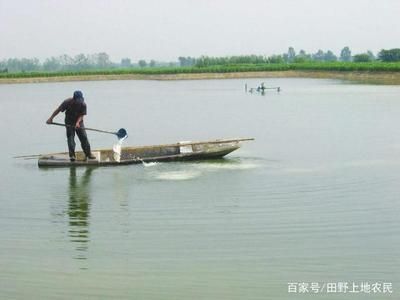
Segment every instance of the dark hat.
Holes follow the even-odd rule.
[[[84,100],[84,99],[83,95],[81,91],[78,90],[74,92],[73,97],[74,100]]]

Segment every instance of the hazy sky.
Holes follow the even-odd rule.
[[[217,56],[251,54],[271,55],[286,52],[289,46],[293,46],[297,52],[301,49],[314,54],[318,49],[333,50],[337,55],[344,46],[349,46],[354,54],[371,50],[375,53],[383,48],[400,48],[400,0],[208,0],[166,0],[162,1],[148,0],[109,0],[0,0],[0,59],[15,57],[37,57],[41,59],[52,56],[67,54],[72,56],[81,53],[89,54],[100,52],[107,52],[113,61],[118,61],[125,56],[135,61],[140,59],[177,60],[178,56],[197,56],[204,55]]]

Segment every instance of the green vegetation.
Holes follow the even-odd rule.
[[[379,54],[378,55],[380,60],[387,62],[400,61],[400,49],[398,48],[394,49],[386,50],[381,50]]]
[[[354,55],[353,60],[355,62],[369,62],[373,61],[373,58],[367,53],[362,53],[364,54],[360,54]]]
[[[106,75],[125,75],[129,74],[148,75],[174,74],[197,73],[218,73],[241,72],[281,71],[287,71],[291,70],[300,71],[312,71],[359,72],[400,72],[400,62],[394,63],[388,63],[376,61],[372,62],[316,62],[294,63],[278,63],[244,64],[222,65],[215,65],[204,67],[168,67],[112,69],[96,70],[69,71],[53,72],[29,72],[7,73],[0,73],[0,78],[23,78],[46,77],[71,76]]]
[[[63,55],[56,57],[47,58],[42,62],[36,58],[12,58],[0,60],[0,73],[32,72],[58,72],[83,71],[94,70],[134,68],[173,66],[178,66],[179,62],[156,62],[154,59],[148,62],[142,59],[136,63],[132,63],[131,59],[127,58],[124,58],[118,63],[111,61],[109,55],[103,52],[102,53],[90,54],[79,54],[72,57],[68,55]]]
[[[154,60],[146,61],[142,59],[133,64],[129,58],[123,58],[120,63],[113,63],[105,52],[89,55],[80,54],[73,57],[66,55],[47,59],[42,63],[36,58],[11,59],[0,61],[0,78],[23,78],[77,76],[108,75],[152,75],[198,73],[216,73],[286,71],[322,71],[345,72],[400,72],[400,49],[381,50],[376,57],[370,50],[365,53],[352,55],[349,47],[344,47],[338,57],[331,51],[319,50],[315,53],[309,54],[302,50],[297,53],[293,47],[289,47],[288,52],[283,54],[269,56],[257,55],[249,55],[218,57],[202,56],[198,58],[180,56],[177,62],[158,62]]]

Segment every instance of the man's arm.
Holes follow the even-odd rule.
[[[49,124],[53,123],[53,119],[61,110],[59,106],[53,113],[50,117],[46,122],[48,124]]]
[[[77,120],[76,125],[75,123],[75,128],[80,128],[80,124],[82,120],[83,122],[83,119],[84,115],[80,115]]]

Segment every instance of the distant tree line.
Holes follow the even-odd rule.
[[[192,66],[196,64],[196,58],[190,57],[182,57],[182,56],[178,58],[179,62],[179,64],[181,67]]]
[[[398,61],[400,61],[400,49],[398,48],[394,49],[386,50],[381,50],[378,55],[380,60],[387,62]]]
[[[308,53],[304,50],[300,50],[297,54],[293,47],[289,47],[288,52],[279,55],[265,56],[259,56],[253,55],[245,56],[213,57],[203,56],[195,60],[195,65],[199,67],[204,67],[216,65],[254,64],[276,64],[293,63],[316,62],[334,62],[338,61],[347,62],[369,62],[373,61],[392,62],[400,61],[400,49],[381,50],[376,57],[372,51],[369,51],[363,53],[352,55],[350,48],[346,46],[341,51],[339,56],[337,56],[330,50],[324,51],[320,49],[314,53]]]
[[[56,57],[47,58],[42,62],[36,58],[13,58],[2,60],[0,62],[0,73],[31,72],[41,71],[52,72],[69,71],[98,70],[132,68],[159,67],[164,66],[178,66],[179,62],[157,62],[153,60],[148,61],[144,60],[140,60],[136,63],[134,63],[128,58],[121,59],[120,63],[111,62],[109,55],[104,52],[93,54],[79,54],[72,57],[68,55],[63,55]]]
[[[56,57],[47,58],[44,62],[40,62],[38,58],[11,58],[0,61],[0,73],[32,72],[41,71],[49,72],[72,71],[108,70],[113,69],[136,68],[173,67],[201,67],[218,66],[237,65],[286,64],[312,62],[333,62],[337,61],[348,62],[369,62],[373,61],[392,62],[400,61],[400,49],[382,49],[376,56],[370,51],[353,55],[349,47],[345,46],[337,57],[331,50],[323,51],[321,49],[314,53],[307,53],[303,49],[297,53],[293,47],[289,47],[288,52],[281,54],[268,56],[258,55],[247,55],[220,57],[216,57],[202,56],[198,58],[180,56],[176,62],[158,62],[154,60],[147,61],[142,59],[134,63],[128,58],[124,58],[118,63],[112,62],[108,54],[104,52],[93,54],[79,54],[72,57],[67,55],[63,55]]]

